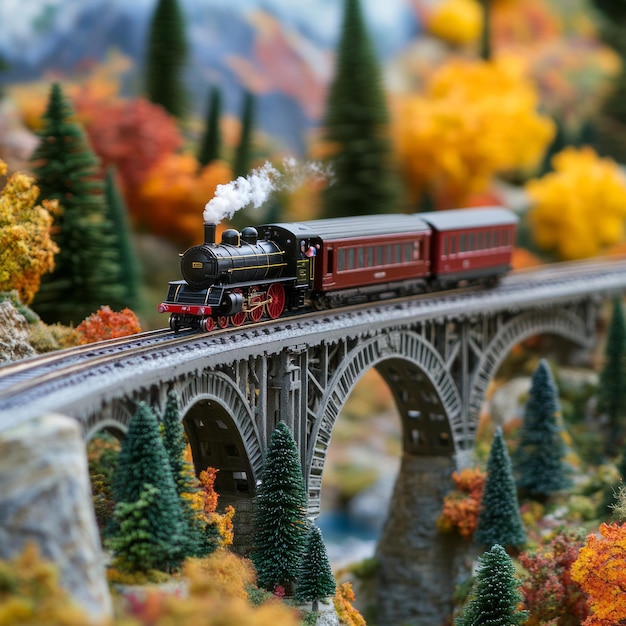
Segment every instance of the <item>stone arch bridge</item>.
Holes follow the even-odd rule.
[[[33,418],[46,409],[79,418],[87,438],[103,428],[124,433],[140,400],[164,408],[167,393],[175,390],[197,470],[210,466],[219,468],[217,487],[222,505],[233,503],[236,507],[236,538],[242,552],[252,545],[250,537],[254,487],[262,469],[263,454],[273,429],[281,418],[289,425],[300,451],[309,499],[308,512],[312,518],[319,513],[322,472],[334,425],[342,407],[363,373],[375,367],[392,391],[402,422],[403,452],[387,522],[378,546],[380,595],[379,624],[438,623],[448,614],[460,554],[454,541],[437,533],[435,525],[444,495],[451,487],[451,472],[470,462],[480,410],[489,382],[513,346],[532,335],[551,334],[585,350],[596,342],[596,325],[603,301],[626,291],[626,261],[603,265],[587,264],[508,275],[496,289],[442,294],[288,319],[254,329],[244,327],[226,334],[192,336],[122,355],[117,361],[98,365],[87,372],[71,373],[20,396],[21,402],[11,404],[10,393],[0,387],[0,423],[10,413],[12,422]]]

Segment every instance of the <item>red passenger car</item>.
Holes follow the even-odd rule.
[[[518,220],[514,213],[502,208],[484,208],[472,210],[462,209],[419,214],[421,218],[431,227],[431,279],[437,283],[440,288],[466,281],[475,281],[483,279],[487,282],[493,282],[510,269],[512,252],[515,242],[516,227]]]
[[[426,291],[430,266],[430,229],[419,215],[375,215],[319,220],[301,223],[315,234],[314,243],[316,250],[313,286],[313,300],[319,304],[334,305],[338,302],[356,302],[368,300],[375,293],[377,298]],[[386,285],[382,293],[381,285]]]

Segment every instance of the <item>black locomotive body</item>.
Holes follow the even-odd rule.
[[[182,253],[181,265],[182,280],[170,282],[167,298],[159,306],[159,312],[170,312],[170,327],[176,331],[185,327],[205,330],[258,321],[263,317],[276,319],[286,310],[294,311],[307,307],[326,308],[449,287],[461,283],[482,282],[490,284],[509,269],[517,219],[510,211],[497,207],[405,215],[365,216],[264,225],[257,229],[249,227],[239,232],[233,229],[223,231],[221,243],[215,243],[215,225],[205,224],[205,242]]]

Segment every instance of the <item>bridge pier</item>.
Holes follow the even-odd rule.
[[[453,456],[417,456],[404,454],[394,489],[386,521],[376,551],[376,556],[379,564],[377,592],[378,626],[436,626],[446,623],[452,612],[452,599],[455,585],[470,573],[472,546],[456,535],[440,533],[435,525],[441,512],[443,498],[453,486],[450,474],[456,469]]]

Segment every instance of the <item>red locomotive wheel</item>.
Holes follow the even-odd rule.
[[[242,311],[243,312],[238,313],[234,315],[230,318],[232,325],[238,327],[244,324],[245,321],[247,316],[247,313]]]
[[[268,289],[267,293],[268,297],[267,310],[268,317],[271,319],[277,319],[282,313],[284,311],[286,299],[285,295],[285,291],[282,285],[274,282]]]
[[[217,324],[219,328],[224,329],[228,327],[229,321],[229,316],[225,316],[221,315],[223,316],[218,316],[217,320]]]
[[[258,322],[263,315],[264,310],[264,306],[262,303],[263,298],[263,294],[259,292],[258,288],[254,288],[250,290],[249,298],[251,307],[248,312],[250,319],[254,322]]]
[[[200,326],[201,330],[205,332],[209,332],[215,328],[215,320],[211,317],[206,317],[208,318],[203,318],[200,322]]]

